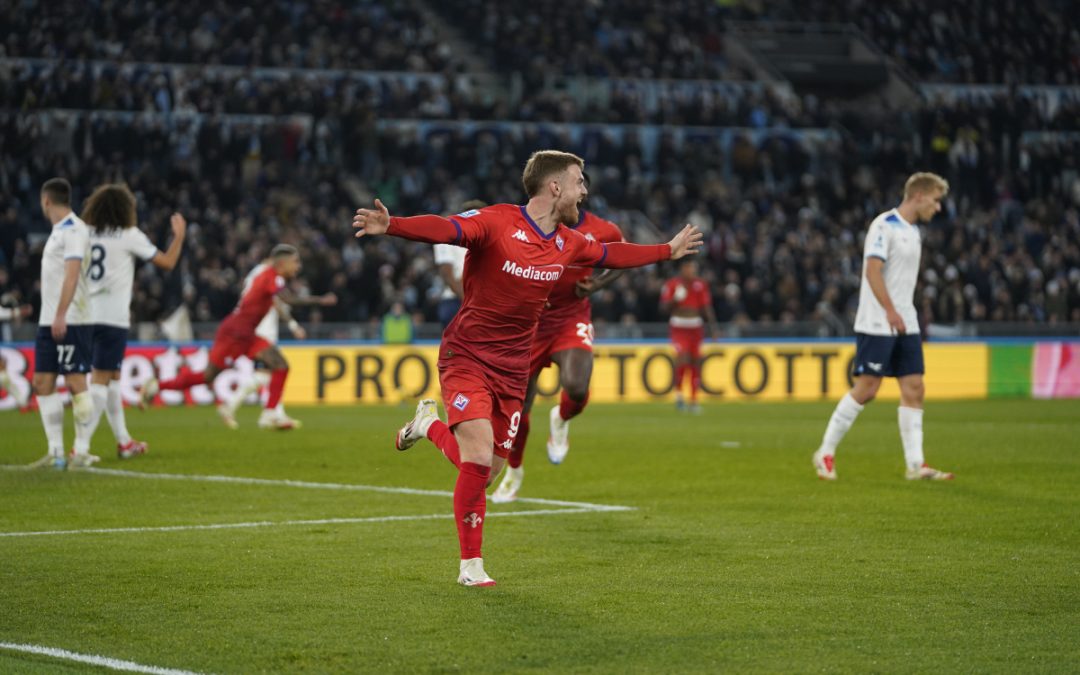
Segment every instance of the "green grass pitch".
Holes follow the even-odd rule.
[[[810,464],[832,404],[709,404],[700,418],[681,415],[666,405],[594,405],[571,425],[571,452],[563,466],[549,466],[544,450],[547,405],[539,407],[526,461],[524,496],[634,507],[620,512],[589,511],[488,519],[484,560],[498,587],[469,590],[456,585],[457,545],[452,519],[360,520],[451,513],[447,496],[133,477],[72,472],[0,470],[0,533],[263,522],[263,527],[0,536],[0,642],[41,645],[161,667],[212,673],[281,672],[1076,672],[1080,658],[1080,402],[995,401],[930,403],[925,420],[928,460],[958,475],[953,484],[905,482],[894,403],[877,402],[863,413],[838,453],[838,483],[818,482]],[[104,419],[94,444],[104,468],[194,476],[214,475],[451,491],[454,469],[426,440],[405,454],[393,451],[392,436],[411,408],[292,408],[305,427],[291,434],[258,431],[255,408],[243,410],[241,431],[227,432],[210,409],[128,411],[129,427],[152,446],[146,457],[119,462]],[[0,464],[23,464],[44,453],[39,416],[0,413]],[[100,672],[96,667],[0,649],[0,673]],[[489,507],[489,513],[567,509],[529,503]]]

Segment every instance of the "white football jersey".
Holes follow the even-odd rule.
[[[884,261],[883,276],[887,292],[896,310],[904,322],[907,334],[916,334],[920,332],[914,298],[919,271],[921,252],[921,237],[918,227],[905,221],[895,208],[877,216],[871,224],[866,236],[864,248],[864,267],[861,281],[858,307],[854,327],[856,332],[871,335],[893,335],[894,331],[889,326],[884,309],[875,297],[866,278],[865,265],[870,258],[878,258]]]
[[[92,323],[89,308],[86,272],[90,263],[89,238],[89,227],[72,212],[54,226],[44,248],[41,268],[41,308],[38,326],[51,326],[56,316],[65,275],[65,261],[76,259],[82,260],[82,272],[79,276],[75,293],[66,313],[67,325],[88,325]]]
[[[124,328],[130,328],[130,310],[136,261],[143,262],[151,260],[159,251],[143,231],[135,227],[109,231],[90,228],[90,261],[85,275],[89,282],[90,307],[92,323]]]
[[[267,313],[256,328],[255,334],[273,344],[277,344],[279,337],[279,330],[280,318],[276,307],[272,305]],[[268,263],[262,262],[255,266],[244,279],[244,284],[241,296],[246,295],[250,289],[254,279],[268,267]]]
[[[463,247],[447,244],[436,244],[433,246],[434,252],[434,261],[436,265],[447,264],[452,265],[454,277],[458,280],[462,279],[467,249]],[[447,286],[443,290],[440,299],[454,299],[456,296],[451,288]]]

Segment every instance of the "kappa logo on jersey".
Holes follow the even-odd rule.
[[[469,218],[479,214],[479,210],[473,209],[457,214],[458,217]]]
[[[876,372],[881,372],[883,363],[867,362],[867,366],[872,370]]]
[[[555,242],[557,248],[561,251],[564,249],[565,241],[561,235],[556,235]]]
[[[592,233],[587,233],[585,236],[586,240],[591,241],[596,241],[596,240]]]
[[[528,243],[530,241],[524,231],[517,229],[512,236],[512,238]]]
[[[470,399],[464,395],[459,393],[455,398],[452,404],[454,407],[460,411],[464,411],[470,402]]]
[[[557,281],[561,276],[565,268],[561,265],[550,265],[539,267],[528,266],[523,268],[514,261],[506,260],[501,270],[511,275],[531,280],[542,281]]]
[[[477,527],[484,521],[476,512],[472,512],[463,517],[463,522],[467,525],[475,529]]]

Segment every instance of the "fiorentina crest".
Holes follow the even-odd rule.
[[[459,394],[455,398],[452,404],[454,407],[463,412],[468,405],[471,400],[463,394]]]
[[[561,252],[564,248],[565,242],[564,238],[560,235],[556,235],[555,242],[557,247]]]
[[[463,522],[468,525],[474,528],[478,527],[484,520],[474,512],[467,514],[463,519]]]

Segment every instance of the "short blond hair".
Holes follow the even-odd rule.
[[[947,180],[937,174],[930,172],[919,172],[910,176],[905,183],[904,192],[904,198],[908,199],[916,193],[922,193],[936,190],[940,190],[943,196],[947,194],[949,190],[949,185]]]
[[[571,153],[554,150],[543,150],[534,152],[526,163],[522,176],[522,182],[526,193],[530,198],[537,195],[546,181],[554,175],[560,173],[575,164],[583,169],[585,163],[582,158]]]

